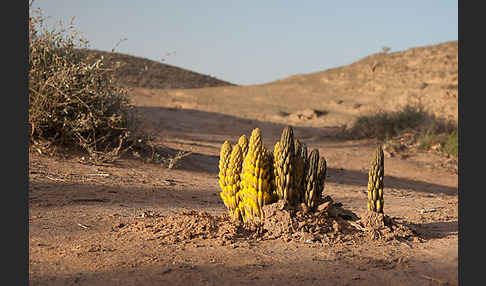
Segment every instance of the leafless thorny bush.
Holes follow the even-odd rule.
[[[41,10],[31,8],[29,19],[29,114],[30,142],[46,141],[54,145],[79,148],[88,153],[93,160],[98,161],[116,160],[122,151],[141,149],[145,148],[150,138],[136,131],[137,121],[133,112],[133,107],[129,102],[126,89],[120,88],[113,83],[113,73],[116,68],[110,69],[104,68],[102,59],[81,58],[75,49],[87,48],[89,42],[73,29],[72,20],[66,28],[61,24],[50,29],[46,28],[46,19]]]

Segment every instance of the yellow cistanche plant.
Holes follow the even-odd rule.
[[[262,209],[264,202],[270,198],[272,193],[271,174],[271,162],[268,157],[266,149],[263,145],[260,128],[255,128],[252,132],[249,142],[248,153],[244,159],[241,180],[242,188],[240,192],[240,197],[242,204],[244,207],[244,221],[248,222],[258,217],[262,223],[264,219],[264,214]]]
[[[275,159],[276,176],[277,184],[277,193],[280,200],[283,200],[291,205],[295,205],[297,202],[298,193],[295,191],[294,186],[295,175],[291,174],[294,172],[295,165],[294,167],[295,161],[294,140],[293,131],[290,126],[286,126],[283,131],[277,149],[278,153]]]
[[[383,213],[384,202],[383,195],[384,183],[383,185],[384,173],[384,153],[380,144],[376,149],[374,158],[371,165],[369,172],[368,191],[368,200],[367,207],[369,211],[375,211],[373,212]]]
[[[239,194],[241,187],[241,173],[243,160],[243,156],[241,148],[239,145],[235,145],[232,150],[228,166],[226,170],[226,174],[225,181],[226,185],[225,189],[222,193],[221,196],[227,207],[231,217],[236,221],[242,221],[242,218],[239,201]]]
[[[319,192],[319,153],[317,149],[313,149],[310,154],[308,159],[308,163],[306,166],[306,172],[304,180],[304,202],[308,208],[314,208]]]

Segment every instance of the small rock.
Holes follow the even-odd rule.
[[[394,153],[390,152],[386,150],[383,150],[384,155],[385,157],[390,158],[394,157]]]
[[[317,211],[319,212],[323,212],[329,208],[333,202],[332,199],[331,201],[327,201],[321,204],[317,207]]]

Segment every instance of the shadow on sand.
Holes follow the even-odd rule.
[[[242,134],[250,135],[254,127],[259,127],[264,135],[264,142],[274,142],[279,139],[285,124],[246,119],[219,113],[196,110],[159,107],[136,107],[139,114],[143,115],[145,128],[163,137],[165,141],[189,140],[183,144],[217,148],[225,141],[229,139],[235,143]],[[386,176],[386,187],[408,189],[418,192],[439,193],[450,195],[457,195],[457,188],[409,179]],[[313,127],[297,127],[293,126],[295,137],[309,142],[321,140],[335,142],[338,147],[342,140],[335,137],[342,130],[338,127],[317,128]],[[178,168],[197,172],[202,170],[217,175],[219,157],[198,153],[193,153],[182,160]],[[336,169],[330,168],[328,172],[328,182],[367,187],[368,173],[352,170]],[[370,146],[374,143],[358,143],[348,147]]]

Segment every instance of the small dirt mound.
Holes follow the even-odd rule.
[[[408,239],[412,238],[417,237],[417,233],[407,225],[401,224],[395,221],[390,217],[386,215],[380,213],[372,212],[368,211],[364,217],[360,219],[357,223],[363,227],[364,231],[368,234],[371,239],[377,240],[383,240],[387,241],[395,239]]]
[[[408,239],[416,236],[415,232],[407,226],[397,223],[391,218],[383,214],[369,213],[361,219],[351,211],[343,208],[341,203],[334,201],[327,195],[312,212],[303,204],[293,208],[284,206],[282,201],[263,207],[265,218],[263,225],[258,226],[252,225],[235,224],[227,214],[216,216],[206,212],[188,211],[168,216],[162,216],[152,213],[145,213],[140,217],[136,217],[127,223],[114,226],[119,232],[138,232],[150,239],[157,239],[163,244],[173,245],[198,240],[212,240],[221,245],[232,244],[242,240],[268,240],[281,239],[286,242],[315,243],[337,243],[351,241],[358,243],[367,237],[372,240]]]
[[[264,238],[271,239],[276,239],[280,238],[286,241],[295,241],[308,243],[328,241],[334,241],[345,240],[360,231],[353,226],[353,221],[358,220],[359,217],[351,211],[343,209],[341,203],[334,203],[330,197],[326,196],[322,202],[317,206],[315,211],[310,211],[303,203],[294,209],[289,209],[284,207],[281,202],[274,204],[264,206],[265,220],[263,227],[263,232]]]
[[[216,216],[210,214],[206,212],[199,212],[192,210],[169,216],[160,216],[156,214],[134,218],[132,222],[128,223],[123,229],[123,231],[130,232],[145,232],[150,239],[155,239],[159,240],[164,244],[176,244],[199,239],[214,239],[218,240],[223,244],[230,243],[241,237],[250,237],[253,235],[248,230],[231,222],[231,220],[227,214]]]

